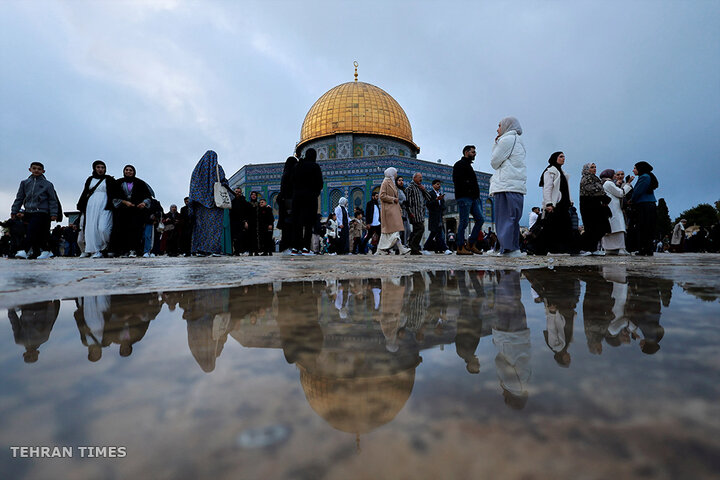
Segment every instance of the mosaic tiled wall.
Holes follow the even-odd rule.
[[[363,135],[339,134],[334,137],[328,137],[316,140],[304,145],[299,153],[301,157],[307,148],[314,148],[317,152],[318,160],[370,157],[389,155],[394,155],[411,158],[417,158],[417,154],[410,146],[400,141],[392,139]]]
[[[324,217],[333,208],[341,196],[348,198],[352,207],[360,203],[363,209],[370,196],[371,192],[383,181],[385,169],[392,166],[398,169],[398,173],[410,181],[415,171],[423,174],[424,182],[428,187],[434,179],[441,179],[443,191],[448,194],[448,213],[454,213],[454,188],[452,180],[452,165],[435,163],[411,158],[385,155],[381,156],[317,161],[323,171],[324,187],[321,195],[320,210]],[[284,163],[246,165],[230,178],[230,186],[243,188],[247,197],[254,190],[259,191],[264,198],[271,199],[279,190]],[[488,200],[490,174],[476,172],[481,192],[481,200],[485,208],[486,222],[492,222],[492,204]],[[332,197],[335,201],[331,200],[331,192],[339,192]]]

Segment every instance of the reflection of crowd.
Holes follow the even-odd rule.
[[[454,342],[456,351],[468,373],[477,374],[484,370],[477,352],[483,338],[488,336],[495,350],[494,367],[505,402],[510,408],[523,408],[528,400],[528,385],[531,375],[531,337],[526,318],[526,308],[521,295],[521,276],[529,281],[535,302],[544,308],[546,320],[543,337],[557,365],[570,368],[572,344],[576,339],[575,320],[582,301],[583,328],[589,353],[600,355],[604,348],[636,344],[645,355],[657,353],[665,331],[660,324],[661,306],[669,307],[672,281],[629,275],[621,264],[595,269],[581,268],[486,271],[418,272],[401,277],[268,284],[209,290],[84,297],[76,299],[75,320],[88,360],[96,362],[102,359],[103,351],[116,345],[121,358],[130,356],[165,303],[169,312],[181,311],[186,324],[188,348],[203,372],[213,372],[229,338],[247,347],[281,348],[288,363],[296,364],[307,381],[402,374],[405,381],[412,381],[421,350]],[[16,343],[25,348],[24,361],[36,362],[59,314],[59,300],[11,308],[8,312]]]

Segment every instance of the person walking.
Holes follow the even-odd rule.
[[[379,191],[377,192],[372,192],[370,201],[367,201],[365,213],[366,223],[368,228],[361,249],[364,253],[368,250],[366,247],[368,243],[372,245],[373,236],[377,236],[378,241],[381,234],[381,223],[379,199]]]
[[[315,149],[309,147],[305,152],[304,157],[300,159],[294,170],[294,185],[292,201],[292,214],[294,225],[294,243],[291,255],[311,255],[311,244],[313,227],[317,220],[318,198],[323,188],[323,180],[321,168],[316,162],[317,153]]]
[[[357,210],[354,217],[350,222],[349,226],[350,240],[351,241],[350,248],[350,252],[353,254],[365,253],[365,251],[361,251],[361,240],[363,236],[363,230],[368,230],[363,220],[363,211]]]
[[[144,228],[146,215],[144,209],[149,208],[151,203],[152,194],[147,184],[142,180],[136,177],[136,168],[131,165],[126,165],[123,169],[123,178],[117,180],[111,194],[114,208],[110,247],[116,256],[124,256],[135,257],[137,253],[142,251],[143,245]]]
[[[446,243],[443,222],[443,216],[445,209],[445,194],[440,192],[441,182],[438,178],[432,181],[432,188],[429,192],[431,198],[427,201],[426,206],[428,210],[428,225],[429,235],[425,243],[424,250],[438,253],[453,254],[448,248]]]
[[[337,244],[337,254],[347,254],[349,251],[349,223],[350,221],[347,209],[348,202],[345,197],[340,197],[338,206],[335,209],[338,232],[336,240]]]
[[[476,146],[467,144],[463,149],[463,157],[453,165],[453,181],[459,217],[458,229],[456,239],[458,255],[482,254],[481,250],[475,245],[481,231],[484,222],[479,201],[479,187],[472,163],[476,156]],[[470,242],[466,241],[465,233],[471,213],[473,217],[474,225],[470,237]]]
[[[657,178],[652,172],[653,168],[648,162],[642,161],[635,164],[633,172],[637,177],[637,181],[632,193],[631,200],[634,218],[634,224],[636,231],[637,244],[638,250],[637,255],[646,256],[653,256],[653,242],[655,238],[657,213],[656,210],[656,200],[654,192],[659,186]]]
[[[171,204],[168,212],[164,214],[162,221],[164,228],[161,237],[161,250],[171,257],[178,256],[179,252],[179,225],[181,221],[181,217],[176,204]]]
[[[491,176],[489,193],[494,199],[496,222],[496,231],[500,246],[498,254],[510,257],[518,257],[524,255],[520,250],[520,229],[519,224],[522,213],[527,180],[525,160],[526,150],[521,137],[523,130],[518,120],[513,116],[503,118],[499,123],[497,130],[497,136],[492,150],[491,167],[497,171]]]
[[[15,258],[30,259],[30,252],[32,248],[32,257],[39,259],[50,259],[53,255],[49,247],[51,221],[56,221],[62,217],[61,208],[53,184],[46,179],[44,165],[39,162],[31,162],[29,169],[31,175],[21,182],[14,202],[11,208],[11,220],[15,221],[24,205],[23,221],[27,224],[26,234],[21,249],[15,253]]]
[[[92,175],[86,179],[81,196],[77,203],[77,208],[81,213],[82,218],[80,224],[84,240],[83,257],[101,258],[108,249],[113,225],[113,203],[110,193],[115,181],[113,177],[106,174],[106,164],[99,159],[92,163]]]
[[[599,249],[599,245],[600,240],[605,234],[610,232],[610,227],[608,219],[609,212],[605,202],[607,201],[601,180],[597,177],[596,172],[597,168],[595,163],[588,163],[583,166],[580,187],[580,212],[583,223],[584,231],[581,237],[581,253],[585,255],[605,255],[605,252]]]
[[[189,194],[189,214],[194,221],[191,244],[191,252],[195,254],[220,256],[224,250],[225,241],[224,236],[224,229],[225,209],[218,207],[215,202],[214,193],[214,184],[219,181],[226,188],[231,199],[235,196],[225,176],[223,167],[218,164],[218,158],[216,152],[208,150],[199,161],[192,173]]]
[[[629,255],[626,249],[625,237],[626,231],[626,224],[622,208],[622,202],[624,198],[632,189],[631,183],[625,183],[623,187],[619,187],[614,181],[615,172],[611,169],[605,169],[600,175],[603,185],[604,192],[609,196],[610,200],[609,206],[611,214],[609,221],[611,231],[602,237],[602,247],[607,254],[614,255]],[[630,182],[633,180],[633,176],[629,178]]]
[[[231,232],[233,247],[233,255],[239,255],[246,251],[248,242],[248,234],[249,226],[248,219],[250,206],[241,188],[234,188],[235,197],[232,201],[232,207],[230,211],[230,218]]]
[[[390,254],[390,250],[394,247],[398,247],[401,254],[408,254],[411,250],[401,245],[399,232],[403,231],[403,227],[400,207],[395,179],[398,171],[393,167],[388,167],[384,173],[385,177],[381,185],[379,192],[379,196],[381,204],[381,210],[380,217],[382,218],[381,229],[381,233],[377,248],[376,254]]]
[[[273,245],[273,231],[274,221],[275,221],[272,209],[264,199],[260,199],[257,212],[258,234],[258,251],[260,251],[262,256],[272,256]]]
[[[681,253],[684,251],[685,241],[685,231],[687,220],[682,218],[673,228],[672,236],[670,244],[670,251],[676,253]]]
[[[407,204],[407,197],[405,193],[404,179],[402,176],[398,175],[396,179],[396,184],[398,191],[399,204],[400,204],[402,216],[404,230],[401,234],[401,240],[404,246],[408,246],[409,239],[409,235],[411,231],[410,223],[408,219]]]
[[[542,232],[540,241],[541,249],[551,253],[574,253],[575,246],[573,246],[571,212],[570,213],[571,201],[569,190],[569,175],[562,169],[566,159],[564,152],[553,152],[548,161],[548,165],[541,176],[539,185],[542,189],[543,195]]]
[[[299,160],[293,155],[287,158],[285,163],[281,180],[280,192],[277,198],[278,214],[277,228],[281,230],[280,249],[281,252],[291,248],[293,235],[292,214],[292,201],[294,186],[294,170]]]
[[[418,172],[413,175],[413,180],[406,190],[408,218],[412,226],[412,232],[409,238],[408,245],[411,251],[411,255],[421,255],[421,242],[425,227],[425,216],[426,202],[432,200],[432,196],[422,183],[422,174]]]

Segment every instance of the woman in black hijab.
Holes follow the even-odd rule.
[[[553,152],[548,161],[548,165],[541,176],[539,185],[543,190],[543,205],[541,242],[545,250],[551,253],[576,253],[576,248],[572,243],[572,225],[569,211],[571,203],[569,191],[568,175],[561,169],[565,162],[565,154],[561,152]]]
[[[652,256],[654,250],[653,245],[655,238],[657,213],[656,210],[656,199],[654,192],[659,186],[658,180],[652,172],[653,168],[649,163],[642,161],[635,164],[633,171],[637,177],[636,183],[632,193],[631,201],[633,218],[631,229],[634,233],[634,237],[637,241],[638,255]]]
[[[148,185],[142,180],[136,177],[135,167],[131,165],[126,165],[123,170],[123,178],[116,180],[111,199],[114,207],[113,226],[113,233],[111,241],[111,247],[117,257],[125,255],[132,257],[143,250],[143,234],[146,214],[144,209],[149,208],[151,204],[152,193]]]

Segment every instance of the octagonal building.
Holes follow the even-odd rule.
[[[446,228],[455,231],[453,218],[457,217],[452,178],[452,165],[460,158],[463,145],[458,145],[456,152],[447,152],[452,159],[450,165],[418,159],[420,149],[414,141],[410,122],[404,110],[392,96],[377,86],[357,80],[357,72],[355,80],[335,86],[320,97],[310,108],[300,129],[300,139],[295,148],[296,156],[301,157],[309,147],[317,150],[317,159],[323,173],[324,183],[319,210],[324,218],[336,207],[341,196],[348,198],[351,207],[364,209],[373,191],[378,190],[384,176],[385,169],[392,166],[409,182],[415,172],[421,172],[427,188],[433,179],[440,179],[446,196]],[[247,197],[254,190],[269,202],[277,216],[277,199],[285,158],[280,163],[250,164],[243,167],[230,178],[230,186],[242,188]],[[479,184],[486,223],[493,223],[493,210],[488,194],[490,174],[475,171]]]

